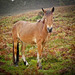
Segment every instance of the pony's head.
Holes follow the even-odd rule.
[[[42,8],[43,13],[44,11],[44,16],[45,22],[47,29],[48,32],[52,32],[53,26],[53,18],[54,6],[51,11],[49,10],[47,10],[47,11]]]

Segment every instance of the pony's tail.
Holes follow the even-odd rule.
[[[19,41],[17,44],[17,62],[19,62]]]
[[[19,41],[17,44],[17,53],[16,58],[17,56],[16,63],[20,62],[19,61]],[[13,62],[15,65],[15,61],[14,50],[14,41],[13,43]]]
[[[13,42],[13,64],[15,64],[15,60],[14,53],[14,40]]]

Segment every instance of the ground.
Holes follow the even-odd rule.
[[[43,64],[42,70],[37,70],[36,66],[37,62],[36,58],[37,56],[36,51],[37,53],[37,47],[35,46],[27,45],[25,52],[26,58],[29,63],[29,66],[24,66],[23,62],[21,58],[22,57],[21,54],[21,43],[20,46],[20,51],[19,60],[20,58],[19,62],[19,66],[17,67],[14,66],[13,63],[12,59],[13,55],[13,46],[12,41],[13,43],[12,36],[12,28],[14,24],[15,23],[20,20],[26,21],[35,22],[39,19],[41,19],[43,15],[43,12],[40,10],[32,11],[27,13],[21,14],[19,14],[15,16],[10,16],[4,17],[0,19],[0,75],[75,75],[75,6],[73,5],[69,6],[67,6],[55,7],[54,18],[54,22],[53,31],[52,33],[48,35],[48,39],[45,45],[42,55],[42,66]]]

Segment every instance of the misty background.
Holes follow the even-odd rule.
[[[75,5],[75,0],[0,0],[0,16],[9,15],[13,15],[18,13],[22,13],[33,10],[44,8],[49,8],[55,6],[60,6],[71,5]]]

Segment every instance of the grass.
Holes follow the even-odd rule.
[[[15,23],[18,21],[22,20],[25,21],[36,22],[37,20],[42,18],[43,14],[43,13],[38,10],[39,11],[34,11],[33,13],[31,12],[27,13],[14,16],[11,16],[5,17],[1,19],[0,20],[0,75],[6,75],[4,74],[8,75],[6,74],[12,75],[10,74],[15,75],[73,75],[75,74],[74,69],[75,71],[74,65],[75,67],[74,60],[75,60],[74,56],[75,50],[74,52],[75,48],[75,18],[74,14],[75,12],[75,6],[68,6],[64,8],[64,6],[62,7],[58,7],[54,8],[56,9],[54,13],[54,27],[53,31],[50,36],[49,34],[48,40],[45,45],[42,55],[43,56],[42,59],[42,70],[37,70],[36,66],[37,64],[37,58],[36,60],[37,52],[37,48],[36,46],[28,45],[27,46],[25,52],[26,58],[29,64],[29,66],[24,66],[23,61],[21,58],[22,57],[21,54],[21,43],[19,49],[20,49],[19,62],[19,66],[17,67],[14,66],[12,60],[12,49],[13,51],[12,36],[11,31],[14,24]]]

